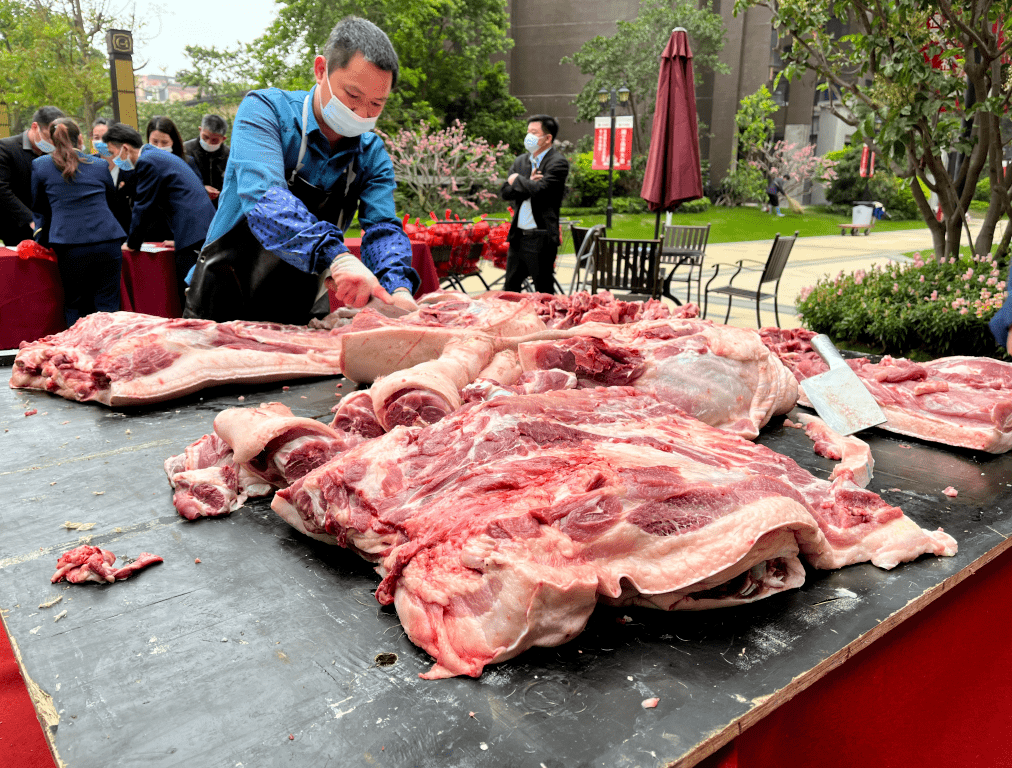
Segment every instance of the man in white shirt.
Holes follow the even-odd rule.
[[[549,115],[535,115],[528,119],[528,130],[524,144],[528,152],[516,158],[500,191],[502,198],[514,204],[515,212],[508,237],[509,247],[507,258],[504,290],[519,292],[526,277],[532,278],[536,292],[554,294],[554,264],[560,241],[559,214],[570,164],[553,145],[559,129],[557,121]]]

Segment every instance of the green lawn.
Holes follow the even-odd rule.
[[[802,237],[840,234],[838,223],[850,223],[851,218],[829,213],[820,207],[809,207],[804,214],[797,214],[784,207],[784,218],[779,218],[752,207],[739,207],[731,208],[714,206],[701,213],[675,213],[671,223],[678,225],[700,225],[711,224],[709,243],[716,243],[761,240],[771,240],[778,232],[785,235],[798,231]],[[657,214],[614,214],[610,236],[629,238],[653,238]],[[876,223],[874,231],[884,231],[926,228],[926,224],[919,220],[893,221],[884,219]],[[563,209],[563,217],[580,220],[583,226],[606,223],[604,214],[585,213],[578,209]]]

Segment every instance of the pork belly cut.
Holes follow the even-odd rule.
[[[840,462],[833,469],[830,480],[844,475],[861,488],[866,488],[873,475],[874,461],[869,445],[853,435],[844,436],[831,429],[823,420],[809,414],[799,414],[799,419],[808,437],[813,440],[815,453]]]
[[[87,314],[66,331],[32,342],[23,342],[15,360],[10,383],[11,387],[40,389],[77,401],[92,401],[111,406],[123,406],[165,401],[221,383],[261,383],[340,374],[340,339],[337,335],[296,326],[236,321],[221,323],[192,319],[169,319],[128,312]]]
[[[886,415],[888,421],[878,427],[900,434],[949,445],[1002,454],[1012,448],[1012,363],[981,357],[958,356],[941,358],[923,364],[885,355],[878,364],[863,358],[847,360],[848,364],[863,381]],[[804,379],[826,371],[828,367],[812,349],[809,340],[814,334],[804,330],[763,329],[762,335],[765,342],[792,371],[801,384],[800,404],[810,405],[804,395]]]
[[[110,583],[127,578],[145,567],[164,561],[161,557],[143,551],[135,560],[120,568],[113,567],[117,556],[113,553],[96,546],[82,545],[60,556],[57,565],[57,570],[51,578],[51,583],[57,583],[64,580],[74,583],[94,582],[99,583]]]
[[[956,542],[944,533],[923,531],[900,510],[842,477],[830,484],[812,476],[787,457],[689,417],[675,405],[626,386],[498,397],[466,406],[428,427],[401,427],[355,447],[276,494],[271,508],[300,531],[350,548],[374,563],[383,579],[376,593],[380,603],[393,603],[409,637],[437,660],[426,678],[480,674],[485,665],[508,659],[532,646],[561,644],[581,632],[596,602],[651,605],[667,609],[698,609],[755,601],[803,583],[799,553],[818,568],[869,560],[886,568],[924,553],[953,554]]]

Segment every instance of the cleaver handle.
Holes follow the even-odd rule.
[[[824,334],[818,334],[812,338],[810,342],[813,348],[822,358],[826,362],[830,369],[835,369],[841,366],[849,368],[846,362],[839,352],[830,338]]]

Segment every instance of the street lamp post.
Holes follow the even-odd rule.
[[[610,112],[609,174],[608,191],[608,203],[606,213],[606,228],[610,230],[612,226],[613,204],[613,181],[616,123],[616,100],[624,104],[629,101],[630,91],[627,87],[623,86],[617,89],[613,87],[609,89],[602,87],[598,92],[598,99],[601,105],[609,104]]]

